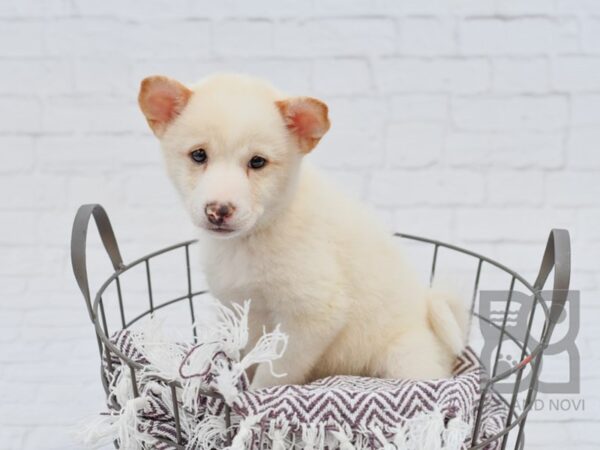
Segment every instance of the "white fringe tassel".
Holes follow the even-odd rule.
[[[247,300],[241,305],[232,302],[231,307],[227,307],[218,302],[213,303],[217,310],[218,319],[215,327],[208,331],[212,339],[219,342],[223,351],[233,360],[239,361],[240,357],[240,351],[246,347],[249,338],[248,331],[248,324],[249,310],[251,301]]]
[[[167,336],[164,331],[164,320],[159,319],[154,316],[150,316],[148,320],[144,321],[140,333],[132,332],[130,336],[135,346],[143,355],[148,362],[144,367],[139,376],[149,378],[153,376],[157,376],[171,381],[179,378],[178,370],[182,360],[186,353],[184,348],[177,343],[177,339]]]
[[[272,375],[276,377],[283,377],[287,374],[276,374],[273,369],[272,362],[282,357],[286,350],[288,342],[288,336],[280,330],[280,325],[277,325],[274,330],[268,333],[263,329],[263,333],[252,350],[249,351],[240,362],[240,369],[245,370],[255,364],[266,363],[269,367]]]
[[[443,433],[444,445],[444,450],[460,450],[465,440],[471,431],[471,426],[456,416],[449,421]]]
[[[339,427],[339,430],[332,430],[331,433],[335,439],[337,439],[340,450],[355,450],[355,446],[352,443],[352,431],[343,427]],[[310,449],[313,450],[313,448]]]
[[[279,420],[275,421],[271,421],[269,430],[267,434],[271,441],[272,445],[270,450],[285,450],[291,447],[288,444],[287,439],[290,429],[289,423],[285,420]]]
[[[238,431],[236,435],[233,439],[231,445],[224,450],[246,450],[248,444],[251,440],[253,434],[253,430],[260,421],[262,417],[261,415],[253,415],[255,416],[250,416],[242,420],[239,425]]]
[[[138,397],[127,401],[122,409],[117,413],[104,416],[82,426],[77,435],[78,440],[87,447],[96,448],[106,445],[115,440],[119,442],[120,448],[124,448],[134,450],[141,449],[144,443],[149,444],[156,442],[154,438],[142,432],[138,428],[138,411],[143,410],[147,401],[143,397]]]
[[[217,390],[224,398],[227,404],[231,405],[239,395],[238,389],[239,381],[245,370],[255,364],[264,363],[268,364],[271,374],[276,377],[281,377],[287,374],[278,374],[274,372],[272,362],[282,357],[287,347],[288,336],[281,332],[278,325],[272,332],[267,333],[263,329],[263,334],[256,344],[240,362],[235,362],[230,366],[223,361],[219,361],[215,366],[213,370],[216,375]]]
[[[186,450],[203,449],[210,449],[219,448],[225,440],[227,431],[224,418],[220,416],[208,416],[199,423],[197,425],[190,434],[190,438],[186,447]]]

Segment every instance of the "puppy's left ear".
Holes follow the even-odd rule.
[[[170,123],[178,116],[187,104],[192,94],[191,90],[176,80],[163,76],[151,76],[144,79],[141,84],[138,99],[139,106],[144,114],[151,129],[157,137],[161,137]]]
[[[305,154],[310,152],[318,143],[330,128],[330,122],[328,116],[328,108],[326,104],[317,99],[309,97],[295,97],[275,102],[278,108],[288,129],[297,140],[299,144],[301,152]]]

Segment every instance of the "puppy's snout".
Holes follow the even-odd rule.
[[[222,225],[228,218],[232,216],[235,210],[235,206],[230,203],[225,203],[211,202],[206,205],[205,209],[205,213],[209,222],[215,225]]]

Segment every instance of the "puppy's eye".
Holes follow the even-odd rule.
[[[252,169],[259,169],[263,167],[267,164],[267,160],[264,158],[260,156],[253,156],[248,163],[248,167]]]
[[[207,155],[205,150],[203,149],[198,149],[193,151],[192,151],[190,155],[193,161],[194,161],[199,164],[204,164],[207,160]]]

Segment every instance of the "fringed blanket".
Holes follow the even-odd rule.
[[[103,369],[109,383],[109,411],[87,426],[82,434],[86,444],[97,444],[117,440],[123,449],[152,448],[162,450],[177,448],[168,443],[177,443],[176,413],[179,417],[182,447],[186,449],[276,450],[293,449],[324,450],[461,450],[469,447],[480,397],[480,388],[484,372],[472,350],[468,348],[457,358],[452,378],[426,381],[382,379],[350,376],[331,376],[306,385],[285,385],[250,391],[245,369],[256,363],[270,363],[283,355],[288,338],[277,329],[263,335],[254,348],[240,359],[240,353],[248,341],[247,325],[249,301],[242,306],[236,305],[231,309],[218,305],[219,321],[194,343],[186,344],[169,341],[154,320],[142,331],[122,330],[111,339],[118,350],[144,367],[135,373],[139,397],[134,398],[131,371],[115,354],[103,360]],[[485,440],[500,432],[506,420],[507,408],[496,393],[486,396],[478,442]],[[225,415],[226,405],[230,407],[232,423],[227,430]],[[499,447],[499,441],[494,441],[485,448],[492,450]]]

